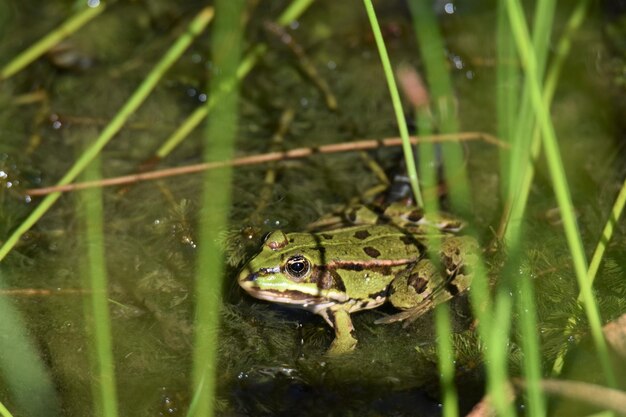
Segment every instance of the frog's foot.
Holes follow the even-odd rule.
[[[321,313],[324,318],[335,330],[335,338],[327,352],[328,355],[333,356],[344,354],[353,351],[357,343],[357,340],[354,336],[354,328],[350,316],[348,312],[340,309],[336,310],[327,309]]]

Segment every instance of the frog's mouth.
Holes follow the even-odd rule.
[[[240,276],[239,283],[242,288],[252,296],[256,298],[272,302],[291,305],[309,310],[315,312],[325,309],[337,303],[345,302],[347,298],[344,292],[331,289],[320,289],[314,284],[305,284],[295,285],[291,283],[287,286],[284,282],[278,281],[273,283],[269,281],[265,281],[262,289],[259,283],[259,278],[263,277],[268,278],[265,274],[251,273]]]

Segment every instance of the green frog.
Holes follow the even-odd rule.
[[[323,317],[334,330],[335,337],[327,353],[335,355],[352,351],[357,343],[350,315],[358,311],[377,308],[387,301],[402,312],[377,320],[376,323],[390,323],[404,320],[410,322],[434,307],[469,288],[472,276],[472,265],[479,248],[476,240],[468,236],[459,236],[455,234],[463,225],[449,216],[424,216],[421,211],[394,204],[377,215],[363,206],[353,209],[340,221],[320,222],[322,230],[306,233],[288,233],[278,230],[268,234],[261,250],[242,270],[238,279],[240,286],[255,298],[308,310]],[[431,248],[429,258],[427,247]]]

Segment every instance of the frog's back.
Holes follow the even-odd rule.
[[[369,261],[373,262],[396,261],[414,261],[420,258],[424,252],[424,243],[415,235],[410,234],[392,225],[359,225],[333,231],[313,233],[313,240],[318,248],[323,248],[323,254],[327,263],[338,262],[346,263],[353,262],[365,263]]]

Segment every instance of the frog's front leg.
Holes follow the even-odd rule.
[[[334,356],[350,352],[354,349],[357,343],[357,339],[353,336],[354,328],[349,313],[343,309],[333,309],[329,308],[319,313],[329,324],[335,330],[335,338],[327,351],[328,355]]]

